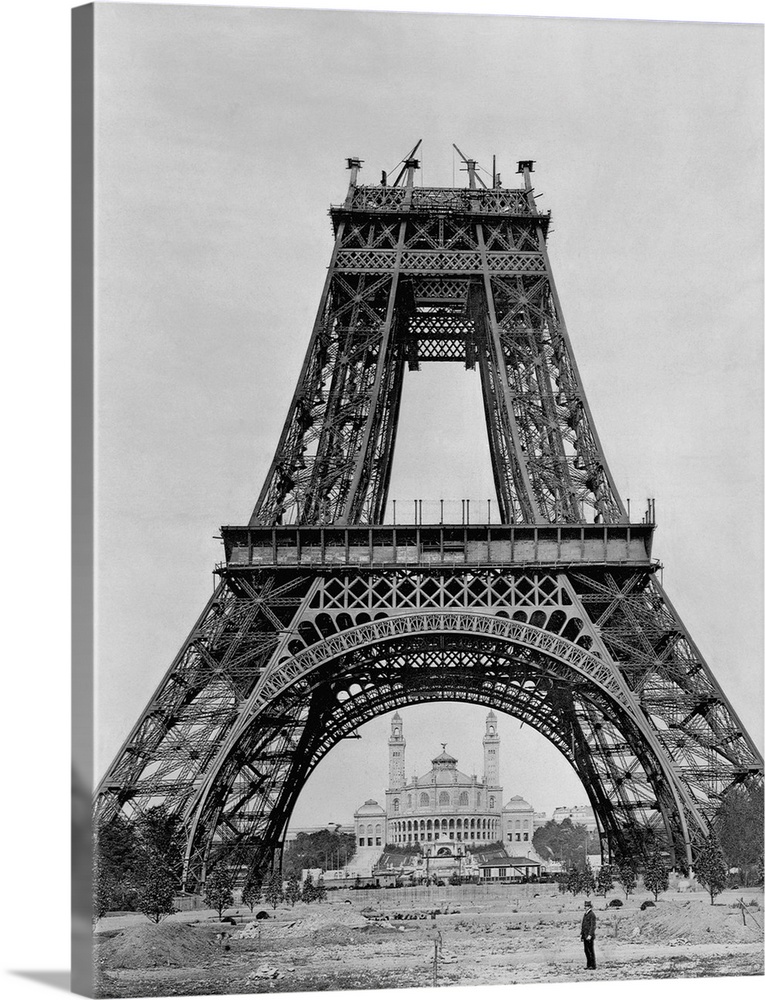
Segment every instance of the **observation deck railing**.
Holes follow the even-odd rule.
[[[430,214],[446,213],[534,217],[547,222],[551,212],[542,212],[530,206],[527,192],[523,189],[494,188],[480,189],[437,187],[413,187],[411,199],[405,206],[406,189],[402,187],[374,186],[359,185],[354,190],[349,211],[379,212],[426,212]],[[332,214],[348,211],[344,205],[332,205],[331,210]]]
[[[316,526],[227,526],[222,528],[227,569],[231,571],[258,567],[321,566],[385,567],[528,566],[560,567],[574,565],[600,565],[651,566],[652,523],[530,525],[450,524],[410,524],[352,526],[338,525]]]

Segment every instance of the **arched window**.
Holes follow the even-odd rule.
[[[412,808],[412,795],[408,793],[407,800],[407,804],[408,808]]]
[[[490,795],[489,800],[489,806],[490,810],[495,808],[495,797]]]
[[[459,796],[458,802],[459,806],[465,806],[469,805],[469,797],[467,791],[462,791]]]
[[[393,799],[393,812],[397,814],[399,811],[400,803],[398,798]]]
[[[481,808],[481,794],[482,793],[478,792],[476,798],[476,804],[477,808]]]
[[[449,806],[450,800],[449,793],[446,791],[440,791],[438,802],[439,806]]]
[[[422,792],[420,796],[420,806],[429,806],[430,802],[428,793]]]
[[[370,838],[374,837],[373,836],[373,827],[370,823],[367,827],[367,836]],[[371,839],[370,842],[371,844]]]

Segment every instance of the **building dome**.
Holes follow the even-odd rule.
[[[514,812],[533,812],[533,807],[525,800],[520,796],[513,796],[505,805],[503,809],[503,813]]]
[[[369,799],[353,814],[357,817],[376,817],[385,815],[385,809],[375,800]]]

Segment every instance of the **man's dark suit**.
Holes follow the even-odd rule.
[[[581,931],[581,937],[583,941],[587,965],[587,969],[596,969],[596,964],[594,947],[596,920],[595,914],[591,908],[587,907],[583,917]]]

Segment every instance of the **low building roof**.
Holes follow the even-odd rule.
[[[509,862],[509,857],[503,847],[497,846],[481,851],[470,850],[470,853],[478,865],[488,865],[505,864]]]
[[[529,867],[527,866],[541,867],[540,862],[528,857],[508,856],[503,858],[495,857],[485,861],[479,861],[479,866],[482,867],[508,866],[513,867]]]

